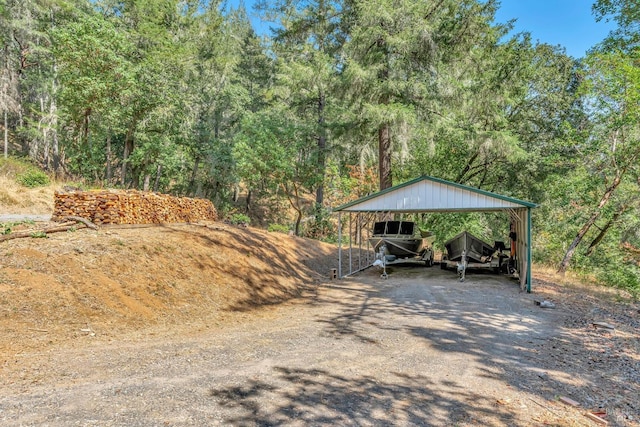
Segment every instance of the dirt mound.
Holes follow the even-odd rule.
[[[47,238],[21,238],[0,243],[0,353],[9,355],[42,346],[71,341],[79,335],[98,334],[105,337],[127,334],[152,334],[156,332],[184,334],[236,319],[246,310],[288,300],[314,289],[314,284],[326,277],[329,269],[335,267],[337,258],[335,246],[297,237],[216,223],[207,224],[134,227],[115,226],[102,228],[96,231],[88,229],[52,234]]]

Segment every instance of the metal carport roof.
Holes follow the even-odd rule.
[[[526,280],[527,292],[531,291],[531,209],[538,206],[533,203],[452,182],[428,176],[423,176],[415,179],[358,199],[333,209],[338,214],[339,228],[341,233],[341,212],[377,212],[400,213],[447,212],[477,212],[508,211],[514,221],[516,228],[516,248],[518,254],[526,254],[522,259],[518,258],[518,270],[522,279]],[[341,271],[342,263],[342,247],[339,243],[339,276],[342,277]]]

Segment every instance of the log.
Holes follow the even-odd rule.
[[[98,227],[90,221],[86,219],[81,217],[72,216],[68,216],[64,218],[64,219],[68,221],[73,221],[80,222],[84,224],[89,228],[96,230],[98,229]]]
[[[0,236],[0,242],[5,241],[21,238],[33,237],[34,234],[44,232],[45,234],[49,234],[57,232],[66,231],[79,227],[78,226],[77,222],[68,222],[57,226],[41,229],[33,229],[9,234]]]

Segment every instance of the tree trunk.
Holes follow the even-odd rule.
[[[195,184],[199,167],[200,159],[201,158],[197,157],[194,162],[194,164],[189,182],[188,189],[190,195],[194,195],[196,191]]]
[[[151,175],[149,174],[145,174],[143,185],[143,191],[148,192],[150,187],[150,183]]]
[[[607,204],[615,190],[620,183],[624,170],[618,172],[612,184],[607,189],[602,197],[598,206],[587,222],[582,227],[570,245],[563,259],[560,264],[557,273],[564,274],[574,254],[577,247],[591,227],[598,218],[603,207]]]
[[[43,166],[45,170],[49,170],[49,147],[50,145],[48,135],[48,128],[46,127],[44,128],[43,129],[43,155],[42,166]]]
[[[56,131],[53,136],[52,142],[53,160],[53,169],[57,177],[61,165],[61,161],[59,149],[59,144],[57,135]]]
[[[251,189],[248,189],[247,192],[246,200],[245,213],[249,213],[251,202],[252,197],[252,193]]]
[[[300,228],[302,217],[302,210],[300,206],[300,200],[298,188],[296,184],[292,182],[294,194],[292,197],[286,186],[286,184],[282,184],[281,186],[291,206],[296,212],[296,219],[294,229],[294,234],[299,237],[300,233]]]
[[[389,124],[385,123],[379,128],[378,132],[379,154],[379,168],[380,190],[392,187],[391,154],[391,144]]]
[[[134,148],[134,144],[133,135],[135,126],[132,122],[132,124],[127,131],[124,148],[123,157],[123,161],[121,175],[121,183],[122,187],[125,187],[126,181],[128,158],[131,154]]]
[[[154,184],[153,190],[154,192],[158,192],[160,181],[162,173],[162,165],[158,163],[156,177]]]
[[[112,131],[108,130],[108,134],[106,140],[106,179],[107,185],[109,185],[111,181],[112,177],[112,161],[111,138],[111,132]]]
[[[380,124],[378,129],[379,169],[380,191],[392,187],[391,153],[390,122]],[[385,38],[379,38],[376,43],[384,54],[384,66],[379,74],[379,78],[383,86],[389,79],[389,51]],[[380,104],[385,106],[389,104],[390,100],[390,94],[386,92],[380,97]]]
[[[589,246],[586,252],[586,256],[591,256],[596,247],[603,239],[613,224],[615,224],[620,216],[627,210],[627,205],[623,205],[613,216],[606,224],[605,226],[601,228],[599,233]]]
[[[6,108],[4,111],[4,159],[8,158],[8,114]]]
[[[469,172],[473,163],[476,159],[478,157],[479,153],[477,150],[468,160],[465,166],[455,179],[455,182],[459,183],[463,183],[463,181],[462,181],[465,176],[467,172]]]
[[[91,108],[88,108],[85,112],[84,116],[83,125],[83,141],[85,145],[89,148],[90,155],[91,157],[91,148],[92,148],[89,134],[90,122]]]
[[[326,135],[324,127],[325,123],[324,111],[326,102],[324,93],[321,90],[318,97],[318,143],[317,141],[318,155],[317,164],[320,181],[316,190],[316,198],[317,216],[319,216],[324,200],[324,186],[326,162]]]

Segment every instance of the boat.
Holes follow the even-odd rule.
[[[465,231],[445,242],[445,247],[447,251],[447,259],[453,261],[460,261],[464,254],[466,261],[484,263],[490,260],[496,251],[493,245],[488,244],[470,233]]]
[[[373,233],[369,240],[376,253],[380,252],[382,247],[384,246],[385,255],[390,255],[399,258],[404,258],[415,257],[424,255],[425,250],[429,249],[435,238],[431,233],[420,230],[418,226],[412,221],[383,221],[374,223]]]

